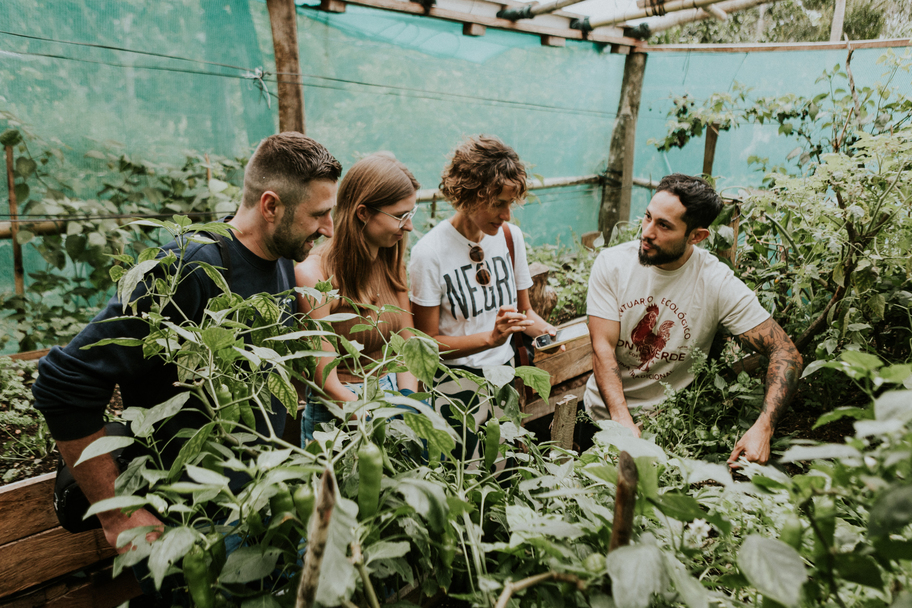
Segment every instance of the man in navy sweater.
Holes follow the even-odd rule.
[[[333,227],[331,216],[341,165],[321,144],[299,133],[289,132],[265,138],[251,158],[245,170],[242,204],[236,215],[228,220],[235,238],[224,240],[230,262],[226,278],[233,292],[243,297],[261,293],[276,294],[295,288],[294,261],[302,261],[320,236],[332,237]],[[104,435],[103,415],[116,383],[120,385],[125,406],[151,408],[177,394],[177,369],[157,358],[145,359],[141,348],[111,345],[79,350],[104,338],[145,337],[149,327],[140,320],[99,321],[122,316],[122,303],[116,296],[66,348],[55,347],[39,364],[39,377],[33,388],[36,407],[43,413],[61,454],[90,503],[113,497],[119,469],[110,454],[100,455],[74,467],[85,447]],[[191,320],[199,324],[208,301],[222,292],[199,268],[180,282],[173,303]],[[98,514],[108,542],[115,547],[119,533],[138,527],[163,525],[156,516],[144,508],[127,515],[116,509]],[[202,414],[184,410],[157,431],[156,438],[167,442],[182,428],[200,428]],[[184,254],[184,262],[201,261],[217,267],[224,266],[218,244],[189,243]],[[273,402],[272,426],[281,437],[286,413]],[[295,298],[286,298],[283,303],[289,325],[296,310]],[[170,441],[177,446],[164,454],[167,467],[176,455],[180,442]],[[258,418],[258,430],[265,431],[266,421]],[[142,283],[132,297],[141,296],[145,288]],[[173,241],[164,249],[179,249]]]

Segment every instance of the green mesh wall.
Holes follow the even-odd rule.
[[[363,154],[389,149],[411,168],[425,189],[436,186],[448,152],[466,135],[494,133],[512,145],[537,175],[559,177],[593,174],[604,170],[625,58],[607,53],[599,44],[568,41],[565,48],[541,47],[539,37],[489,29],[484,37],[463,37],[460,24],[348,5],[344,14],[329,14],[300,6],[298,24],[308,133],[326,145],[348,167]],[[176,162],[190,151],[231,157],[248,155],[256,142],[277,130],[274,63],[268,14],[263,0],[161,0],[62,0],[51,4],[34,0],[7,0],[0,4],[0,111],[10,112],[40,138],[66,147],[66,153],[77,166],[100,168],[101,164],[84,153],[107,146],[147,160]],[[774,53],[654,53],[649,56],[637,135],[635,175],[657,179],[671,171],[698,173],[702,167],[702,143],[662,156],[645,141],[663,135],[671,96],[689,92],[699,100],[738,81],[755,88],[757,94],[810,93],[819,90],[814,82],[823,69],[845,61],[845,51]],[[572,235],[595,229],[600,192],[592,185],[538,191],[516,218],[533,243],[571,242]],[[775,128],[749,127],[720,136],[714,173],[723,176],[722,186],[758,184],[760,177],[747,167],[747,155],[784,156],[794,144],[776,136]],[[857,50],[852,63],[859,86],[873,84],[883,70],[875,63],[882,50]],[[13,290],[11,243],[0,239],[0,292]],[[649,192],[635,187],[633,217],[642,214]],[[35,252],[26,245],[26,271],[44,266]],[[433,218],[427,205],[419,218],[437,221],[449,213],[442,203]],[[257,67],[271,75],[260,81],[254,77]],[[9,212],[3,195],[0,214]]]
[[[802,96],[812,96],[826,91],[829,84],[816,82],[824,70],[832,70],[837,64],[844,67],[847,50],[739,53],[665,52],[649,54],[637,129],[635,176],[657,180],[671,172],[702,173],[704,141],[692,140],[686,147],[663,154],[647,143],[650,138],[665,139],[667,114],[673,106],[671,97],[687,93],[700,102],[716,92],[730,92],[735,82],[752,88],[753,97],[778,96],[790,93]],[[764,176],[748,165],[748,157],[753,155],[782,161],[798,144],[797,139],[780,136],[777,131],[779,125],[749,126],[719,133],[712,174],[720,177],[719,188],[758,187]],[[886,68],[876,62],[887,49],[858,49],[852,55],[851,66],[857,88],[872,86],[879,81],[886,82],[883,76]],[[649,190],[635,187],[631,217],[642,216],[649,198]],[[900,72],[892,82],[899,93],[912,97],[912,82],[907,72]],[[892,51],[901,57],[909,49],[897,48]]]

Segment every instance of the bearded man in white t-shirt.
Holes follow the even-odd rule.
[[[593,348],[593,370],[584,395],[585,408],[595,421],[613,419],[641,435],[633,416],[640,410],[653,408],[664,399],[666,384],[679,391],[694,379],[690,372],[694,348],[708,354],[716,331],[720,326],[769,360],[763,409],[755,424],[739,439],[728,461],[732,467],[740,456],[764,464],[770,456],[770,443],[776,424],[794,394],[802,367],[802,358],[788,336],[760,304],[755,294],[710,252],[695,246],[710,235],[708,228],[722,209],[722,199],[705,180],[681,174],[663,177],[644,215],[640,240],[606,249],[597,257],[590,278],[588,296],[589,329]]]

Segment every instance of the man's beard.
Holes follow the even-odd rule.
[[[664,250],[651,243],[649,243],[652,248],[649,255],[642,249],[642,240],[638,252],[638,256],[640,264],[646,266],[655,266],[672,263],[680,259],[685,253],[687,244],[685,240],[680,243],[680,246],[669,250]]]
[[[282,219],[275,232],[272,237],[269,247],[270,252],[274,255],[298,262],[302,262],[309,254],[309,250],[306,246],[307,242],[318,238],[319,234],[315,233],[304,237],[296,237],[293,231],[294,211],[283,215]]]

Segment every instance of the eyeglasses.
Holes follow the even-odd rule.
[[[491,283],[491,274],[490,272],[483,263],[485,255],[482,249],[479,245],[472,245],[470,248],[469,255],[470,261],[476,264],[475,273],[475,278],[479,285],[483,287],[489,286]]]
[[[417,206],[411,210],[398,216],[385,212],[379,209],[374,210],[378,212],[388,216],[399,221],[398,228],[402,228],[406,222],[413,218],[417,211]]]

